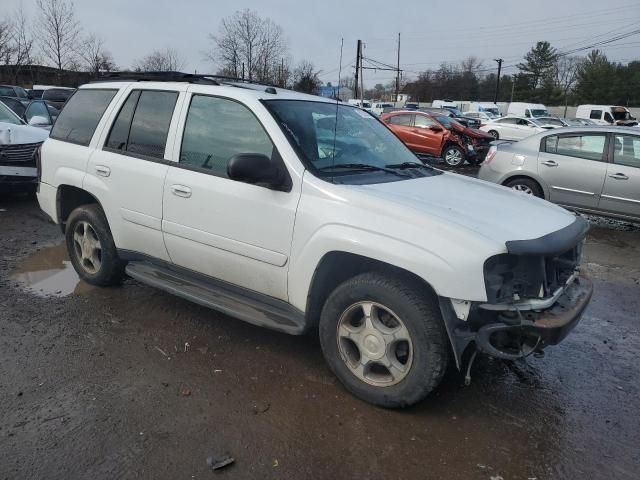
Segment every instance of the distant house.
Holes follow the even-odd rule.
[[[338,98],[343,101],[347,101],[353,98],[353,91],[346,87],[340,87],[329,85],[325,85],[320,87],[319,86],[318,95],[327,98]]]

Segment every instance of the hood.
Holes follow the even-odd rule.
[[[49,136],[49,132],[41,128],[38,128],[27,125],[18,125],[2,122],[0,122],[0,145],[12,145],[36,143],[42,142]]]
[[[486,132],[476,129],[469,128],[464,126],[460,124],[452,123],[452,130],[457,133],[461,133],[469,137],[479,139],[484,138],[493,140],[494,138]]]
[[[361,187],[370,195],[376,197],[387,203],[392,202],[391,210],[403,209],[405,213],[421,216],[437,217],[441,222],[454,223],[463,229],[473,232],[497,243],[501,248],[505,248],[505,242],[512,240],[525,240],[538,238],[565,227],[574,222],[575,215],[546,201],[502,186],[455,174],[445,173],[440,175],[405,181],[368,185]],[[371,201],[371,205],[378,203]]]

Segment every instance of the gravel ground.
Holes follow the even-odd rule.
[[[551,478],[636,479],[640,464],[640,373],[638,369],[640,290],[640,234],[634,226],[595,220],[585,251],[585,265],[597,289],[582,322],[562,344],[548,350],[546,356],[512,364],[483,358],[474,364],[472,384],[465,388],[462,376],[451,370],[439,388],[424,403],[403,411],[386,411],[361,402],[344,391],[326,368],[316,339],[292,337],[254,327],[129,280],[120,288],[98,289],[79,282],[66,264],[59,228],[47,222],[34,202],[17,197],[0,198],[0,478],[19,479],[208,478],[214,476],[243,479],[294,478],[350,478],[545,479]],[[236,462],[216,475],[207,466],[207,457],[233,456]]]

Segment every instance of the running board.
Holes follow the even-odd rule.
[[[209,277],[177,267],[159,265],[145,261],[130,261],[125,270],[128,275],[142,283],[149,285],[173,294],[198,304],[213,309],[255,325],[268,328],[290,334],[299,335],[304,333],[306,328],[305,314],[286,302],[264,295]]]

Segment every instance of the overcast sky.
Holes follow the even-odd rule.
[[[312,1],[290,0],[239,0],[235,1],[189,0],[75,0],[76,14],[85,32],[95,33],[103,37],[118,66],[127,67],[154,49],[175,48],[186,62],[185,71],[214,72],[217,68],[205,59],[204,51],[211,47],[207,34],[217,32],[221,19],[239,9],[249,8],[281,25],[285,32],[293,60],[309,59],[321,72],[321,80],[337,82],[340,50],[340,38],[344,38],[343,74],[353,74],[357,38],[365,42],[365,56],[390,64],[396,64],[397,33],[401,32],[401,67],[408,78],[427,68],[437,68],[441,62],[455,63],[471,55],[479,57],[487,69],[495,66],[494,58],[504,58],[506,67],[515,65],[536,41],[547,40],[560,49],[585,46],[637,28],[640,23],[640,0],[495,0],[491,1],[469,0],[404,0],[400,2],[369,0],[332,0]],[[611,59],[625,62],[640,58],[640,34],[600,47]],[[2,0],[2,15],[21,5],[31,17],[37,13],[35,0]],[[386,83],[394,77],[394,73],[366,71],[365,84]],[[509,67],[505,73],[512,73],[515,67]]]

